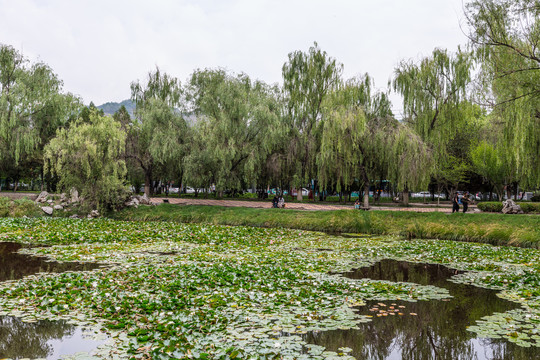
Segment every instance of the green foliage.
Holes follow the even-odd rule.
[[[486,212],[501,212],[503,208],[502,202],[481,202],[477,205],[480,210]],[[540,204],[531,202],[519,202],[518,204],[521,208],[524,213],[529,214],[540,213]]]
[[[500,199],[502,198],[505,185],[510,184],[513,179],[511,168],[512,164],[508,162],[505,156],[508,152],[501,146],[494,146],[482,140],[471,152],[471,158],[475,171],[486,179],[489,183],[493,185]]]
[[[372,179],[390,179],[401,189],[408,187],[425,187],[429,179],[431,153],[422,140],[406,126],[393,118],[390,109],[390,103],[385,93],[372,94],[371,89],[373,81],[367,74],[359,78],[350,80],[339,89],[328,95],[324,103],[323,112],[323,127],[320,153],[317,162],[319,169],[319,178],[322,189],[331,184],[339,192],[343,188],[347,191],[356,179],[364,185],[364,206],[368,207],[368,191]]]
[[[246,74],[234,76],[221,69],[215,70],[198,70],[192,74],[188,95],[198,122],[193,128],[194,135],[190,153],[185,160],[185,172],[186,182],[194,187],[207,188],[213,183],[219,193],[227,189],[242,190],[257,180],[265,162],[275,148],[283,129],[281,125],[281,111],[277,97],[277,90],[259,81],[252,82]]]
[[[49,66],[41,62],[30,64],[26,58],[11,46],[0,44],[0,176],[9,176],[17,180],[25,177],[34,178],[41,174],[43,163],[42,151],[44,146],[54,135],[57,128],[64,126],[77,115],[80,107],[80,100],[70,94],[61,94],[62,84]]]
[[[189,137],[186,122],[179,112],[177,107],[181,105],[182,90],[179,81],[156,68],[156,72],[149,72],[146,84],[142,84],[138,81],[131,84],[132,99],[136,104],[135,120],[126,127],[128,135],[127,142],[126,157],[133,160],[137,167],[141,168],[144,174],[145,182],[145,192],[148,197],[151,193],[151,186],[157,171],[163,180],[176,180],[180,175],[182,171],[181,165],[185,151],[184,145]]]
[[[127,195],[127,190],[125,185],[126,167],[122,158],[125,150],[125,142],[126,136],[119,123],[110,117],[101,116],[92,111],[89,118],[89,122],[78,121],[66,129],[60,129],[55,137],[47,146],[45,150],[46,170],[60,178],[59,187],[67,191],[73,188],[77,189],[88,205],[97,207],[103,210],[120,207],[123,203]]]
[[[425,58],[418,64],[411,62],[402,61],[396,70],[393,85],[394,89],[404,97],[404,111],[405,115],[421,138],[427,140],[436,147],[445,146],[451,138],[455,130],[460,126],[464,118],[462,103],[466,98],[466,88],[471,79],[470,75],[471,61],[470,56],[466,53],[459,51],[454,55],[450,54],[445,50],[435,49],[431,57]]]
[[[525,0],[475,0],[466,5],[466,16],[470,31],[469,36],[481,66],[480,77],[481,89],[487,101],[492,105],[496,105],[493,110],[503,123],[504,142],[511,151],[508,155],[516,163],[517,175],[522,185],[537,188],[540,184],[540,120],[538,115],[540,107],[540,56],[538,45],[540,38],[540,20],[539,16],[540,6],[537,1]]]
[[[473,116],[475,108],[467,102],[467,87],[471,80],[470,71],[472,63],[470,55],[460,50],[455,54],[449,54],[446,50],[435,49],[430,57],[423,58],[418,64],[411,61],[402,61],[395,71],[395,76],[392,84],[394,89],[403,96],[405,120],[431,149],[433,159],[431,172],[439,184],[446,182],[454,189],[464,176],[465,165],[465,156],[452,151],[451,146],[455,143],[460,131],[464,129],[470,130],[467,124]]]
[[[364,212],[352,210],[324,211],[307,211],[242,208],[238,207],[232,208],[213,206],[181,206],[163,204],[156,207],[133,209],[127,209],[112,215],[117,218],[126,220],[169,221],[264,227],[281,227],[337,233],[356,233],[360,231],[373,234],[399,235],[409,238],[439,239],[482,242],[497,245],[507,245],[540,248],[540,216],[510,216],[502,214],[453,214],[432,212],[428,213],[420,213],[405,211],[374,211]]]
[[[539,214],[540,212],[540,204],[538,203],[520,202],[519,205],[525,214],[526,213],[534,213]]]
[[[495,212],[499,213],[502,211],[503,207],[502,202],[498,201],[499,202],[481,202],[477,204],[477,207],[481,210],[485,212]]]
[[[24,217],[34,217],[38,216],[42,214],[42,212],[38,206],[32,200],[26,199],[20,199],[12,200],[6,197],[0,196],[0,217],[11,217],[15,218]]]
[[[321,137],[321,125],[322,105],[327,95],[339,86],[343,66],[320,49],[316,43],[306,52],[296,51],[289,54],[289,60],[283,66],[282,72],[283,76],[283,88],[287,103],[290,135],[290,141],[288,149],[288,161],[293,172],[294,185],[299,188],[316,176],[316,156],[319,152]]]

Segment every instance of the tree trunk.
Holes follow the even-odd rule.
[[[301,189],[297,189],[297,200],[301,202],[303,200],[302,189],[300,188]]]
[[[369,183],[365,183],[364,187],[363,202],[363,207],[367,209],[368,207],[369,209]]]
[[[145,173],[145,189],[144,191],[146,196],[149,197],[151,196],[152,188],[152,175],[151,170],[146,170]]]
[[[409,191],[407,185],[404,189],[403,194],[403,204],[406,206],[410,205],[409,204]]]

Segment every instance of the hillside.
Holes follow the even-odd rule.
[[[126,109],[132,118],[135,110],[135,104],[133,101],[129,100],[125,100],[119,103],[115,102],[108,102],[104,104],[97,106],[98,109],[102,109],[106,115],[113,115],[115,112],[119,110],[122,105],[125,106]]]

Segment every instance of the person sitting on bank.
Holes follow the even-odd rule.
[[[285,202],[283,196],[280,196],[278,202],[278,208],[285,208]]]
[[[278,208],[278,204],[279,200],[277,195],[276,194],[272,200],[272,208]]]
[[[360,199],[358,198],[354,204],[354,208],[356,209],[360,209],[361,205]]]

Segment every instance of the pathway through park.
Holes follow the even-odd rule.
[[[160,204],[167,200],[170,204],[185,205],[202,205],[213,206],[236,207],[261,208],[272,208],[272,204],[270,200],[266,201],[252,201],[230,200],[183,198],[159,198],[155,197],[150,199],[155,204]],[[438,212],[451,213],[451,206],[447,204],[441,204],[441,208],[434,205],[424,204],[420,206],[412,203],[410,207],[384,206],[372,206],[370,210],[406,211],[421,212]],[[286,203],[286,209],[304,210],[313,211],[323,211],[334,210],[353,209],[353,205],[341,205],[318,203]],[[479,211],[475,205],[469,205],[469,212],[475,212]]]

